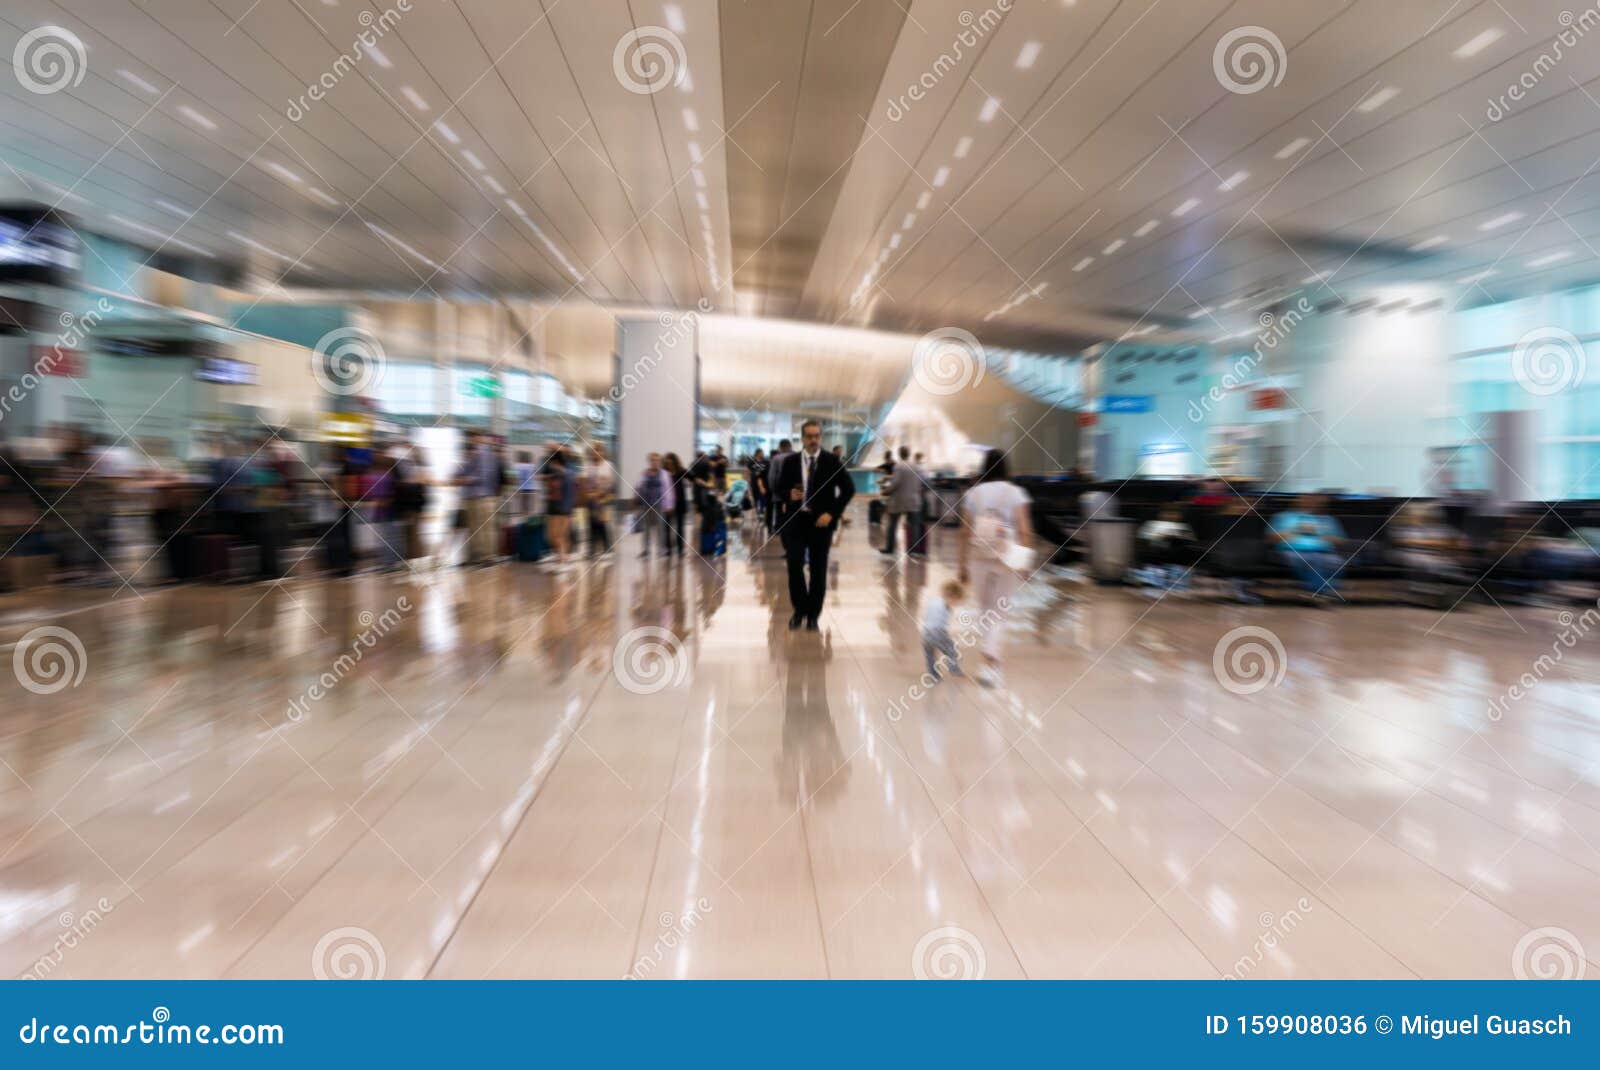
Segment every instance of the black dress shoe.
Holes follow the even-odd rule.
[[[805,623],[805,628],[809,631],[818,631],[818,620],[814,617],[807,617]]]
[[[789,620],[789,630],[798,630],[804,621],[803,615],[799,613],[794,613]]]

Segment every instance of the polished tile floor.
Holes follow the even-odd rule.
[[[1600,948],[1600,626],[1564,608],[1245,607],[1192,597],[1156,601],[1041,572],[1005,615],[1006,685],[990,692],[958,679],[924,690],[917,624],[923,603],[952,572],[947,532],[927,565],[882,559],[858,525],[837,552],[835,586],[820,634],[788,633],[783,565],[735,537],[727,560],[668,566],[632,553],[556,576],[530,566],[154,591],[58,591],[0,600],[0,798],[0,969],[10,976],[111,977],[1471,977],[1584,973]]]

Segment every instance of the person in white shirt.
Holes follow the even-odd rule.
[[[1000,683],[1001,642],[1004,610],[1000,605],[1018,590],[1025,578],[1005,562],[1013,547],[1027,547],[1032,539],[1028,494],[1009,480],[1005,453],[998,448],[988,450],[974,485],[964,495],[960,506],[962,525],[959,546],[959,575],[962,582],[972,584],[979,619],[990,622],[982,633],[979,646],[985,665],[976,677],[979,683],[990,688]]]

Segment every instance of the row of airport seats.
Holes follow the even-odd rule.
[[[1193,503],[1192,499],[1208,487],[1192,481],[1146,480],[1095,483],[1047,477],[1019,478],[1033,500],[1032,518],[1039,538],[1056,547],[1053,560],[1060,563],[1082,562],[1087,554],[1089,517],[1082,514],[1082,497],[1092,491],[1114,496],[1115,505],[1101,511],[1142,524],[1175,505],[1194,534],[1194,571],[1200,575],[1252,583],[1293,579],[1268,534],[1272,517],[1295,506],[1298,494],[1258,493],[1246,487],[1234,487],[1232,500],[1221,505]],[[1458,545],[1443,556],[1458,575],[1512,592],[1535,590],[1553,581],[1600,583],[1600,551],[1584,549],[1575,532],[1600,528],[1600,502],[1592,500],[1528,503],[1496,510],[1463,499],[1440,505],[1436,516],[1457,535]],[[1395,539],[1397,515],[1412,499],[1327,493],[1327,507],[1355,548],[1341,575],[1347,580],[1415,580],[1415,570],[1400,561]],[[1553,540],[1560,540],[1563,549],[1552,551]]]

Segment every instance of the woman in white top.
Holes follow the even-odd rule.
[[[963,496],[960,509],[962,524],[959,546],[959,576],[973,591],[980,635],[979,647],[986,666],[977,675],[978,683],[993,687],[999,682],[1002,625],[1006,612],[1000,604],[1017,591],[1025,578],[1005,561],[1013,546],[1029,547],[1032,537],[1029,507],[1031,500],[1023,489],[1009,481],[1005,455],[1001,449],[988,449],[976,482]]]

